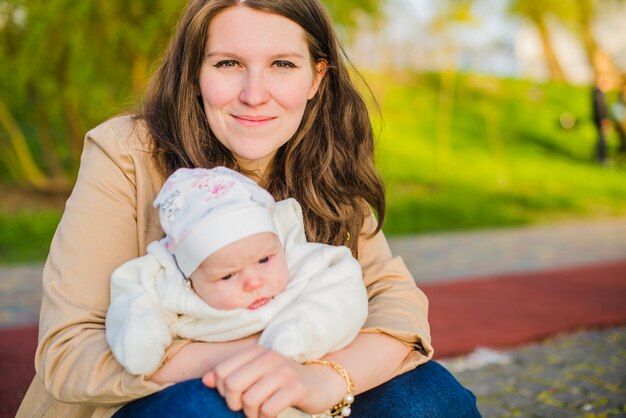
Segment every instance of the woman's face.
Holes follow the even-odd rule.
[[[264,172],[279,147],[291,138],[300,124],[308,100],[315,95],[327,65],[321,62],[313,66],[305,38],[305,32],[298,24],[282,16],[259,11],[247,7],[233,6],[218,14],[210,23],[204,61],[199,74],[200,91],[209,126],[220,142],[231,151],[239,163],[246,169]]]

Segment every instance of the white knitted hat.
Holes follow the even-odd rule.
[[[207,257],[216,251],[240,239],[262,232],[277,233],[273,219],[274,199],[269,193],[246,176],[225,167],[219,167],[211,169],[196,168],[194,169],[180,168],[168,178],[154,202],[154,207],[159,207],[161,226],[166,234],[165,245],[174,255],[179,267],[185,276],[189,277],[203,261]]]

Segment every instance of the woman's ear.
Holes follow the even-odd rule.
[[[327,71],[328,65],[327,60],[320,59],[315,65],[314,67],[313,82],[310,90],[308,96],[309,100],[313,98],[317,92],[322,81]]]

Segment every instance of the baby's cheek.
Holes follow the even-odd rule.
[[[203,286],[197,285],[195,287],[197,295],[206,303],[213,308],[222,310],[233,309],[229,307],[232,302],[233,298],[218,289],[214,286]]]
[[[289,278],[289,274],[287,269],[285,268],[281,273],[280,287],[280,291],[284,290],[287,286],[287,285]]]
[[[245,304],[242,299],[241,295],[234,291],[230,292],[223,293],[216,298],[214,298],[214,303],[213,307],[217,309],[224,310],[231,310],[235,309],[244,308]]]

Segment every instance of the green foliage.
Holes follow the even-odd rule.
[[[0,178],[8,179],[24,187],[46,190],[52,187],[51,179],[56,179],[60,189],[68,188],[77,169],[84,134],[91,127],[116,114],[133,109],[144,90],[150,75],[151,67],[163,51],[186,0],[117,0],[95,1],[57,0],[0,0],[0,110],[9,110],[0,114]],[[348,27],[354,24],[357,10],[369,15],[379,14],[381,0],[333,0],[327,2],[336,20]]]
[[[28,148],[41,168],[51,177],[72,178],[76,170],[85,131],[108,117],[125,110],[142,92],[149,77],[150,63],[154,62],[164,48],[175,20],[183,4],[183,0],[148,0],[92,2],[65,0],[2,0],[0,4],[0,36],[1,97],[20,130],[9,133],[6,124],[0,124],[0,145],[7,139],[25,137]],[[10,147],[3,144],[0,148],[0,161],[5,167],[10,159]],[[20,172],[12,167],[12,180],[20,182]]]
[[[541,1],[525,0],[513,0],[510,4],[510,8],[511,12],[519,14],[527,18],[533,22],[540,20],[545,16],[551,14],[558,17],[563,20],[568,21],[576,18],[577,11],[580,7],[577,3],[570,0],[545,0]]]
[[[322,0],[322,2],[326,7],[336,23],[348,27],[353,27],[356,23],[359,13],[365,15],[376,18],[379,17],[382,11],[383,0]]]

